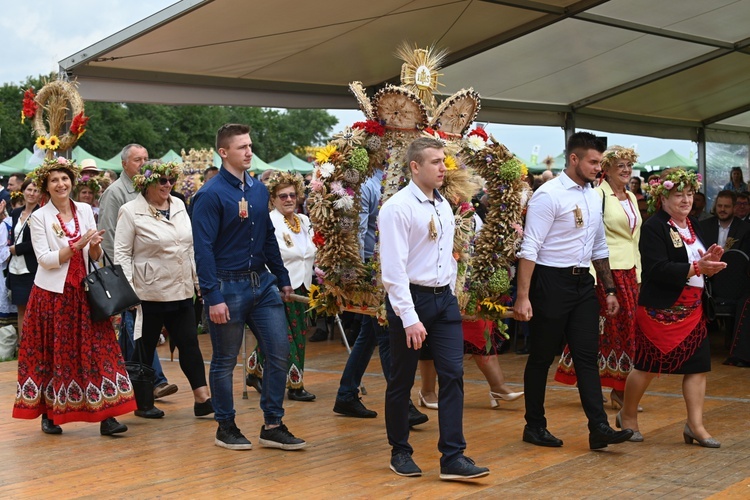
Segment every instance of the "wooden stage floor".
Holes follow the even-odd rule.
[[[389,455],[383,420],[384,383],[376,353],[366,373],[364,404],[380,413],[376,419],[352,419],[332,413],[339,377],[348,355],[338,339],[308,344],[306,388],[317,395],[316,402],[286,402],[285,422],[294,433],[308,441],[308,448],[290,453],[257,445],[262,418],[258,394],[250,389],[248,400],[242,400],[242,368],[235,370],[235,398],[238,425],[255,446],[252,451],[230,451],[213,445],[216,424],[210,419],[196,419],[192,412],[192,399],[187,381],[165,347],[159,348],[167,378],[180,386],[180,392],[157,403],[167,414],[162,420],[147,420],[128,415],[119,419],[130,427],[128,432],[115,438],[99,436],[98,424],[65,424],[63,435],[51,436],[41,433],[39,420],[25,421],[10,418],[16,383],[16,362],[0,362],[0,465],[0,498],[256,498],[584,498],[637,497],[694,498],[750,498],[750,370],[721,365],[727,351],[715,349],[705,408],[706,428],[723,443],[719,450],[685,445],[681,435],[686,416],[677,375],[655,380],[643,401],[640,427],[647,441],[610,446],[606,451],[593,452],[588,449],[586,423],[575,389],[550,381],[546,406],[551,431],[566,442],[561,449],[540,448],[522,442],[524,402],[503,403],[498,411],[489,408],[488,387],[472,360],[466,359],[464,432],[468,443],[467,455],[491,469],[491,475],[471,483],[451,483],[438,480],[437,412],[425,409],[431,420],[411,432],[415,460],[425,472],[421,478],[400,478],[388,469]],[[526,355],[504,354],[500,359],[508,381],[520,390]],[[210,339],[200,336],[205,359],[210,359]],[[611,425],[616,412],[607,406]]]

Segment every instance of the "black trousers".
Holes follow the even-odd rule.
[[[438,400],[439,439],[438,450],[442,453],[441,466],[449,465],[462,454],[466,446],[462,428],[463,406],[463,343],[462,320],[456,298],[449,290],[437,295],[431,292],[411,291],[416,311],[427,332],[438,376],[439,389]],[[385,416],[388,439],[392,447],[392,454],[405,452],[411,455],[413,450],[408,441],[409,435],[408,417],[410,392],[414,382],[420,351],[407,347],[405,333],[401,319],[394,312],[388,300],[386,308],[389,327],[391,364],[385,402]]]
[[[569,346],[576,370],[580,398],[590,429],[599,424],[607,422],[607,416],[604,412],[598,366],[599,333],[598,326],[599,305],[595,293],[593,277],[588,273],[576,275],[562,269],[537,265],[532,276],[529,295],[533,311],[528,342],[529,355],[524,374],[524,383],[526,412],[525,417],[527,424],[532,427],[547,427],[544,406],[545,395],[549,369],[554,360],[559,356],[566,341]]]
[[[175,311],[143,313],[142,337],[146,358],[144,362],[147,366],[151,366],[162,326],[166,327],[176,346],[179,350],[179,362],[182,370],[189,382],[193,390],[207,385],[204,361],[199,346],[193,306],[190,304]]]

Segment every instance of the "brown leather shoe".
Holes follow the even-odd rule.
[[[175,384],[163,383],[154,388],[154,399],[159,399],[173,394],[178,391],[178,387]]]

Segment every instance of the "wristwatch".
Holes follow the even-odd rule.
[[[606,295],[609,296],[615,296],[616,294],[616,288],[612,287],[613,288],[606,288],[605,291]]]

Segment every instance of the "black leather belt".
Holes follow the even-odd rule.
[[[574,275],[581,275],[589,273],[590,269],[587,267],[572,267],[570,268],[564,268],[565,271],[569,271]]]
[[[444,293],[447,290],[449,290],[449,286],[447,285],[435,287],[431,287],[413,284],[410,284],[410,290],[418,292],[427,293],[431,293],[437,295]]]

